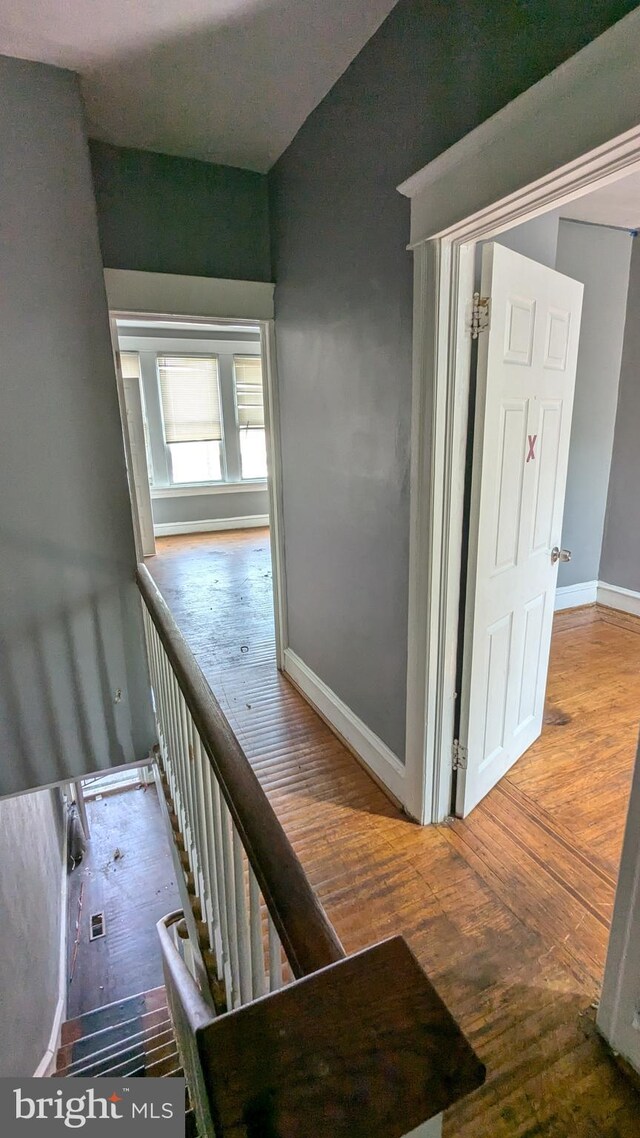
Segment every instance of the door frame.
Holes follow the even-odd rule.
[[[148,476],[148,465],[146,452],[136,447],[129,426],[129,417],[131,410],[128,404],[121,364],[117,325],[115,316],[110,312],[110,330],[118,399],[125,452],[136,556],[138,562],[142,562],[146,556],[155,555],[155,540],[150,490],[141,504],[137,491],[135,478],[136,468],[144,468]],[[135,409],[136,416],[144,433],[143,420],[142,390]],[[148,549],[145,534],[150,526],[153,550]]]
[[[259,282],[227,281],[108,269],[105,278],[112,324],[119,318],[195,323],[259,327],[263,377],[268,475],[267,479],[275,632],[276,658],[278,670],[284,670],[284,655],[288,644],[280,430],[276,345],[273,312],[273,285]],[[132,502],[134,533],[139,529]],[[219,317],[218,310],[226,314]]]
[[[473,256],[475,244],[640,168],[640,88],[637,65],[640,48],[640,9],[637,9],[398,188],[411,200],[411,246],[415,256],[407,708],[406,810],[423,823],[440,821],[448,815],[452,781],[451,750],[453,734],[464,481],[471,342],[466,328],[473,285]],[[609,1044],[640,1073],[640,1048],[634,1010],[640,1006],[640,957],[630,949],[640,923],[640,748],[637,754],[597,1025]]]
[[[450,815],[453,777],[452,754],[455,720],[462,538],[471,355],[471,314],[476,244],[640,169],[640,98],[636,60],[640,45],[640,13],[638,9],[399,187],[411,200],[414,300],[406,761],[406,810],[421,823],[440,822]],[[597,110],[591,120],[583,113],[586,97]]]

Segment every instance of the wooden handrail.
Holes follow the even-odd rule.
[[[180,688],[231,815],[294,974],[298,979],[345,958],[345,952],[312,887],[246,756],[146,566],[139,564],[136,573],[138,587]]]
[[[208,1025],[213,1019],[213,1012],[202,995],[194,979],[171,939],[169,929],[184,919],[183,910],[177,910],[162,918],[156,926],[160,940],[165,977],[169,982],[166,986],[177,994],[191,1033]]]
[[[185,1073],[191,1104],[197,1119],[198,1133],[204,1138],[214,1133],[208,1095],[200,1060],[198,1040],[200,1035],[211,1023],[213,1015],[171,936],[169,930],[183,919],[183,911],[176,911],[162,918],[156,925],[160,941],[166,994],[181,1064]]]
[[[197,1032],[197,1048],[216,1138],[307,1138],[326,1134],[334,1138],[402,1138],[484,1083],[485,1069],[401,936],[392,938],[265,997],[213,1020]]]

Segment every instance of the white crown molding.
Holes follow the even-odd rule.
[[[411,245],[443,233],[458,223],[537,182],[567,166],[580,163],[582,156],[636,131],[640,118],[640,88],[637,62],[640,49],[640,10],[634,10],[595,40],[449,148],[398,187],[401,193],[412,199]],[[620,171],[625,172],[624,145],[620,152]],[[575,174],[572,170],[571,196],[576,197]],[[554,201],[561,202],[556,183]]]

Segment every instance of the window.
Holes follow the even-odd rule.
[[[164,355],[157,358],[165,442],[169,453],[169,471],[172,484],[178,484],[219,481],[223,478],[222,428],[220,401],[218,360],[215,356],[192,356]]]
[[[259,356],[234,356],[234,367],[236,416],[239,435],[242,479],[267,478],[266,442],[264,420],[264,404],[261,360]]]

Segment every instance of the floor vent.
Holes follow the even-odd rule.
[[[105,934],[105,924],[104,911],[90,915],[90,941],[94,940],[104,936]]]

